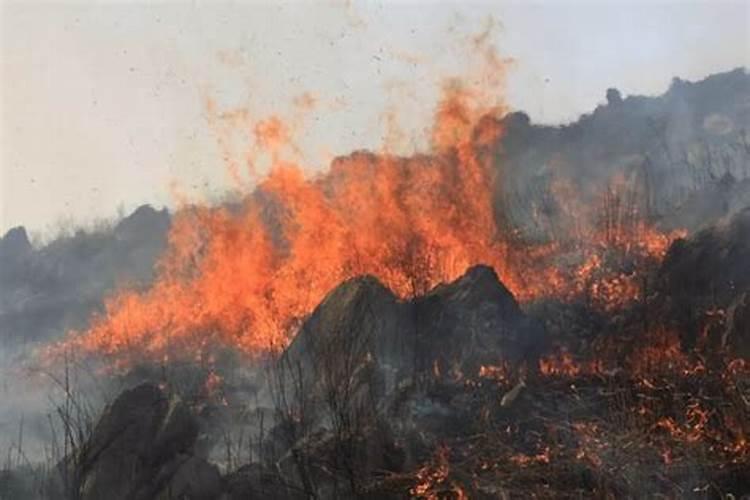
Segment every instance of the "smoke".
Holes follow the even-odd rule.
[[[540,222],[539,217],[551,219],[554,226],[564,225],[564,212],[548,194],[557,184],[570,182],[579,201],[586,206],[596,206],[602,193],[606,191],[613,178],[619,177],[639,196],[634,205],[641,215],[665,228],[683,228],[691,231],[710,224],[741,209],[747,202],[747,180],[750,175],[747,131],[750,124],[750,77],[743,68],[711,76],[700,82],[689,82],[675,78],[668,91],[660,96],[622,96],[614,89],[608,92],[608,101],[572,124],[558,127],[532,125],[524,113],[511,114],[506,119],[506,133],[503,140],[504,160],[501,164],[504,182],[498,210],[504,211],[519,226],[533,231]]]
[[[534,126],[523,113],[504,114],[502,103],[482,90],[449,82],[435,116],[431,151],[406,157],[361,151],[332,161],[329,173],[308,177],[288,157],[291,138],[280,119],[267,120],[252,130],[277,168],[252,191],[219,206],[185,206],[172,216],[144,207],[106,231],[79,232],[35,249],[21,228],[0,239],[0,329],[4,404],[0,413],[0,448],[14,454],[22,433],[25,457],[46,459],[53,438],[49,418],[67,395],[61,387],[61,364],[38,364],[37,349],[73,330],[81,331],[56,351],[103,358],[126,370],[134,368],[133,360],[147,361],[143,378],[164,378],[163,367],[177,366],[178,360],[199,364],[201,373],[190,375],[176,368],[172,379],[199,386],[215,366],[223,377],[232,371],[229,358],[216,354],[218,345],[252,354],[284,345],[299,324],[331,289],[349,276],[375,274],[402,297],[415,295],[459,275],[476,262],[494,265],[506,285],[521,299],[581,291],[592,275],[575,276],[605,263],[578,255],[569,277],[557,272],[564,240],[626,245],[641,241],[643,254],[661,257],[670,243],[674,226],[694,229],[732,214],[747,202],[749,151],[744,133],[750,123],[750,86],[746,72],[739,70],[692,83],[677,81],[664,96],[614,98],[573,124],[562,127]],[[75,392],[92,395],[91,414],[95,414],[111,392],[135,379],[98,378],[101,366],[76,364]],[[613,223],[632,216],[632,234],[611,233],[602,238],[599,229],[608,202]],[[616,288],[611,295],[629,298],[628,288]],[[258,374],[238,378],[237,385],[246,384]],[[489,68],[502,63],[488,52]]]
[[[91,314],[101,307],[103,297],[122,284],[141,285],[151,282],[155,260],[164,249],[169,220],[168,212],[142,207],[116,224],[87,232],[80,230],[62,236],[41,247],[33,247],[24,228],[11,229],[0,241],[0,390],[3,403],[0,407],[0,464],[10,461],[17,465],[24,465],[28,462],[50,462],[63,451],[52,449],[61,443],[59,406],[72,396],[65,389],[65,370],[68,369],[68,389],[80,405],[85,405],[92,419],[97,414],[108,394],[121,387],[112,379],[96,377],[94,366],[85,367],[80,361],[52,365],[41,363],[39,353],[49,342],[61,338],[70,328],[83,328],[88,322]]]

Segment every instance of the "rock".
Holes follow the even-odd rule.
[[[662,287],[672,294],[677,293],[702,299],[710,296],[724,302],[736,295],[737,291],[750,287],[750,206],[724,223],[702,231],[686,240],[679,240],[674,243],[666,255],[659,273]]]
[[[366,478],[377,472],[415,466],[438,444],[429,436],[451,436],[464,429],[470,403],[463,388],[463,376],[477,376],[482,365],[534,363],[546,341],[544,327],[528,318],[491,268],[476,265],[454,282],[439,286],[424,296],[403,302],[373,277],[362,277],[349,280],[332,291],[311,315],[279,361],[269,389],[280,404],[282,422],[269,433],[268,454],[275,457],[284,477],[297,484],[304,484],[306,475],[319,492],[332,492],[332,496],[361,495],[367,486],[346,475],[353,469]]]
[[[218,497],[221,486],[219,474],[215,467],[192,454],[198,431],[198,425],[187,407],[177,397],[169,397],[156,386],[146,383],[124,392],[104,412],[76,460],[75,479],[81,500],[108,498],[113,500],[167,498],[209,499]]]
[[[670,320],[681,334],[684,347],[691,348],[696,344],[698,337],[704,326],[707,310],[718,308],[728,310],[744,292],[750,290],[750,208],[746,208],[723,224],[704,230],[686,240],[677,240],[668,251],[658,275],[657,289],[665,301]]]
[[[505,361],[515,366],[525,362],[533,363],[544,347],[545,331],[541,324],[534,321],[523,313],[512,294],[500,281],[492,268],[485,266],[474,266],[455,282],[439,286],[425,296],[415,300],[416,328],[420,340],[418,351],[422,359],[422,370],[431,368],[442,373],[454,372],[458,374],[476,375],[482,365],[495,365]]]
[[[131,244],[145,244],[163,239],[168,231],[170,224],[170,216],[166,208],[158,211],[149,205],[142,205],[135,210],[132,214],[118,222],[113,229],[114,236],[117,240]]]
[[[188,499],[195,500],[214,500],[220,497],[223,488],[222,479],[217,467],[196,456],[181,454],[161,469],[159,476],[155,482],[157,484],[166,484],[156,496],[156,500]]]
[[[367,276],[348,280],[334,289],[314,311],[284,354],[290,363],[301,363],[304,373],[314,375],[317,381],[321,373],[333,370],[344,371],[347,367],[328,364],[333,360],[347,361],[340,354],[346,350],[353,359],[349,365],[350,371],[374,361],[378,372],[376,376],[386,386],[381,388],[385,393],[393,388],[396,380],[408,375],[410,361],[413,359],[414,339],[413,315],[409,304],[400,303],[394,294],[373,277]]]
[[[344,283],[331,292],[315,310],[285,353],[286,360],[290,365],[299,364],[301,373],[310,375],[308,386],[319,382],[321,373],[338,370],[343,376],[344,367],[331,366],[346,362],[350,373],[359,369],[373,377],[370,387],[377,399],[390,394],[401,384],[418,375],[434,372],[475,375],[482,364],[497,364],[506,361],[514,365],[533,361],[545,347],[546,337],[543,326],[525,315],[510,292],[499,280],[495,272],[488,266],[475,266],[454,282],[438,286],[426,295],[410,301],[399,301],[393,293],[372,277],[355,278]]]
[[[27,343],[55,338],[67,331],[85,328],[93,312],[101,310],[104,298],[118,285],[145,286],[153,281],[155,263],[166,247],[171,218],[166,210],[158,211],[146,205],[141,207],[113,227],[87,231],[78,230],[75,234],[62,236],[37,249],[32,247],[25,229],[21,227],[12,229],[0,239],[0,340],[6,349]]]
[[[29,241],[27,233],[24,227],[17,227],[8,231],[0,240],[0,321],[2,317],[3,311],[13,299],[28,293],[29,283],[29,273],[33,260],[34,251]],[[3,329],[0,325],[0,335]]]
[[[24,227],[21,226],[10,229],[0,240],[0,262],[6,263],[13,263],[24,258],[33,250],[28,238],[27,232]]]
[[[302,500],[307,498],[303,493],[293,488],[286,486],[280,477],[276,474],[263,468],[261,465],[253,463],[244,466],[227,476],[224,500],[293,500],[297,499]]]

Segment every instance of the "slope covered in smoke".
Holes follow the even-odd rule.
[[[510,214],[513,221],[529,228],[560,222],[561,202],[572,183],[575,192],[591,198],[598,195],[616,173],[637,195],[637,204],[642,213],[668,227],[680,227],[691,230],[710,224],[719,218],[735,212],[750,202],[747,179],[750,174],[750,78],[745,69],[712,75],[696,83],[675,78],[667,91],[661,96],[624,96],[616,89],[608,90],[605,103],[573,123],[557,127],[534,125],[524,113],[513,113],[505,118],[506,132],[504,137],[503,186],[504,195],[497,209]]]
[[[151,280],[155,262],[165,246],[170,217],[166,210],[157,211],[149,206],[142,206],[110,229],[89,233],[80,231],[71,236],[62,237],[37,250],[30,243],[24,227],[13,228],[0,241],[0,343],[6,347],[61,336],[67,329],[83,327],[92,311],[101,306],[103,296],[120,284],[145,285]]]
[[[35,250],[22,227],[12,230],[0,242],[0,332],[5,342],[44,340],[86,326],[93,311],[102,311],[102,299],[125,282],[130,292],[103,339],[133,326],[131,311],[159,274],[153,267],[174,237],[195,237],[194,228],[206,230],[177,262],[175,278],[145,300],[156,320],[120,342],[142,366],[128,364],[130,381],[142,376],[165,385],[197,387],[188,403],[208,423],[221,417],[246,419],[257,408],[262,438],[265,414],[247,381],[233,373],[235,351],[213,358],[220,340],[235,340],[268,305],[294,305],[296,336],[282,359],[290,371],[274,387],[304,398],[273,409],[278,431],[288,424],[286,447],[270,446],[291,469],[298,449],[319,470],[339,470],[333,489],[346,477],[353,491],[366,486],[347,463],[336,459],[343,444],[351,459],[366,459],[362,470],[389,470],[400,491],[428,498],[431,490],[482,492],[487,485],[507,484],[518,489],[559,487],[561,491],[639,493],[645,477],[653,491],[701,488],[704,477],[731,492],[746,476],[728,477],[723,465],[685,478],[685,465],[734,463],[741,472],[748,459],[745,361],[686,354],[657,320],[660,302],[649,293],[664,252],[649,250],[650,223],[695,229],[734,213],[746,202],[748,76],[736,70],[693,84],[677,81],[663,97],[623,97],[610,91],[608,103],[571,125],[552,127],[533,126],[523,114],[483,118],[462,148],[402,159],[362,152],[335,160],[331,172],[310,181],[289,170],[254,193],[248,219],[240,218],[243,206],[200,207],[170,215],[144,206],[109,230],[63,238]],[[553,240],[597,236],[598,222],[579,234],[568,230],[583,217],[608,215],[606,237],[572,248],[555,245],[553,259],[574,271],[559,280],[575,295],[521,310],[511,273],[496,265],[495,229]],[[710,230],[672,247],[661,276],[693,274],[696,283],[676,283],[677,288],[714,297],[716,287],[693,269],[702,266],[734,295],[735,262],[745,263],[747,218],[742,212],[725,231]],[[416,273],[385,275],[393,292],[361,274],[383,272],[391,257],[364,268],[346,252],[356,245],[353,228],[371,231],[363,248],[379,250],[394,241],[392,257],[445,257],[447,250],[466,250],[471,259],[451,261],[458,280],[434,273],[431,259],[398,260],[393,268]],[[301,417],[313,396],[329,422],[350,425],[352,416],[371,416],[369,392],[399,411],[382,420],[417,431],[402,448],[391,446],[382,421],[359,420],[359,433],[308,432]],[[0,422],[0,449],[15,439],[15,429],[35,429],[41,448],[55,439],[13,397],[39,395],[4,377]],[[514,384],[517,373],[504,363],[539,347],[537,319],[558,343],[525,384]],[[535,242],[523,241],[512,248],[528,256],[512,269],[518,276],[535,278],[549,292],[562,291],[539,264],[548,254],[532,252]],[[184,344],[201,348],[184,359],[168,356],[171,345],[155,343],[152,358],[132,340],[153,340],[176,324],[189,327]],[[487,195],[490,176],[475,176],[458,198],[450,188],[479,157],[500,171],[494,199]],[[351,203],[373,193],[387,199],[399,215],[429,214],[430,232],[414,233],[414,219],[389,217],[381,200],[365,210],[352,210]],[[435,445],[450,437],[454,451],[439,447],[435,473],[422,467]],[[299,247],[280,253],[275,238],[296,237],[300,226],[305,230]],[[737,325],[748,325],[745,294],[732,306]],[[643,443],[637,462],[622,443],[634,436]],[[369,462],[371,444],[385,445],[388,460]],[[167,401],[155,387],[147,390],[146,408],[156,399],[165,410]],[[329,299],[302,295],[310,290],[312,276]],[[226,468],[240,465],[226,436]],[[249,222],[270,227],[266,236],[247,232]],[[629,234],[619,218],[639,213]],[[194,435],[188,437],[176,451],[193,453]],[[484,215],[492,200],[497,208],[498,225]],[[359,378],[372,375],[372,391],[360,391]],[[284,267],[294,249],[306,250],[305,257]],[[288,233],[274,231],[274,222],[289,217]],[[451,234],[442,223],[452,217],[462,231]],[[467,269],[466,260],[492,264],[502,280],[488,266]],[[485,236],[490,252],[472,253]],[[659,233],[658,247],[665,250],[672,238]],[[331,275],[342,261],[356,267]],[[416,439],[425,429],[435,429],[424,443]],[[303,365],[311,375],[290,380]],[[441,168],[429,183],[420,175]],[[662,290],[678,307],[679,294]],[[279,296],[278,284],[286,279],[291,283]],[[253,366],[252,359],[240,357],[242,367]],[[240,483],[242,467],[229,479]],[[218,265],[201,269],[199,259]],[[337,231],[319,232],[327,222]],[[583,262],[563,261],[575,253]],[[257,274],[267,281],[253,288]],[[182,307],[168,309],[175,296]],[[483,476],[484,485],[466,479]],[[418,210],[401,210],[410,201]],[[177,375],[195,369],[196,377]],[[108,351],[91,351],[105,359]],[[426,281],[404,279],[427,275]]]
[[[607,102],[573,123],[557,127],[532,124],[524,113],[513,113],[502,119],[504,130],[500,157],[493,164],[499,171],[495,200],[497,218],[529,234],[548,238],[570,233],[570,223],[582,214],[570,204],[571,189],[595,206],[602,191],[611,188],[612,177],[621,179],[631,203],[653,221],[670,228],[698,229],[750,205],[750,138],[750,77],[742,68],[692,83],[675,78],[667,93],[657,97],[622,96],[614,88],[607,93]],[[155,262],[164,248],[170,223],[169,213],[143,206],[108,230],[91,233],[80,232],[54,241],[39,250],[32,247],[23,227],[15,228],[0,239],[0,341],[6,345],[57,337],[67,330],[84,328],[92,312],[101,309],[104,296],[122,282],[142,287],[151,281]]]
[[[102,307],[103,298],[121,284],[128,283],[134,286],[144,286],[152,280],[154,265],[165,246],[171,217],[166,210],[157,211],[149,206],[143,206],[111,227],[90,232],[81,231],[59,238],[40,248],[33,247],[23,226],[12,229],[0,240],[0,400],[0,449],[12,450],[18,434],[19,424],[26,429],[24,452],[30,461],[38,460],[50,438],[50,430],[44,416],[49,412],[50,385],[39,381],[35,359],[27,354],[37,347],[62,336],[71,328],[82,328],[87,324],[92,313]]]

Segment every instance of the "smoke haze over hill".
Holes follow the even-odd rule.
[[[551,231],[566,232],[565,225],[570,222],[569,208],[558,206],[553,194],[560,183],[573,183],[575,190],[592,201],[617,173],[637,194],[641,210],[662,227],[694,230],[729,216],[750,203],[750,76],[742,68],[691,83],[675,78],[668,92],[658,97],[625,96],[614,90],[608,94],[609,102],[571,124],[560,127],[534,125],[524,113],[512,113],[501,120],[506,131],[500,142],[501,152],[495,163],[501,181],[495,199],[497,217],[533,236]],[[0,269],[0,339],[7,346],[60,337],[67,329],[84,327],[90,314],[102,307],[102,298],[119,284],[148,285],[153,268],[165,244],[170,221],[168,213],[144,206],[109,229],[88,232],[80,231],[34,249],[22,227],[11,230],[0,241],[3,265]]]
[[[452,352],[435,344],[436,361],[420,360],[419,366],[443,375],[457,368],[440,355],[466,357],[466,366],[493,373],[481,356],[503,351],[502,343],[483,353],[496,339],[482,330],[484,324],[509,324],[509,338],[522,332],[518,359],[538,350],[538,329],[513,302],[512,313],[501,321],[488,313],[487,299],[499,294],[498,304],[519,299],[532,315],[545,315],[546,301],[567,299],[537,266],[549,248],[559,253],[561,266],[570,264],[582,280],[564,284],[571,294],[586,293],[591,316],[601,322],[612,311],[639,300],[637,265],[652,273],[678,228],[692,234],[703,228],[723,224],[750,204],[750,78],[745,69],[737,69],[690,82],[675,78],[667,93],[657,97],[624,96],[614,88],[606,92],[606,102],[567,126],[536,125],[524,112],[482,116],[469,133],[471,144],[488,163],[492,176],[471,178],[469,188],[479,180],[496,183],[484,186],[495,211],[493,224],[482,225],[480,216],[474,216],[468,228],[496,229],[509,245],[517,244],[530,267],[507,269],[476,268],[449,288],[432,289],[440,275],[426,275],[434,281],[412,282],[409,294],[395,286],[393,292],[408,297],[428,293],[426,300],[393,307],[409,316],[399,334],[427,325],[459,346]],[[188,217],[197,208],[187,205],[175,214],[145,206],[105,228],[75,231],[39,246],[33,246],[24,227],[11,228],[0,240],[0,367],[5,383],[2,389],[6,405],[0,413],[0,444],[11,448],[19,421],[27,430],[26,445],[29,455],[41,460],[52,435],[43,418],[51,410],[38,376],[46,374],[36,355],[74,329],[85,334],[94,317],[106,322],[105,300],[123,290],[146,295],[164,267],[163,256],[183,234],[174,231],[177,218],[184,216],[182,229],[202,228]],[[275,185],[277,191],[260,189],[247,195],[272,237],[282,241],[287,235],[276,228],[286,213],[274,197],[291,185],[320,196],[321,204],[360,167],[364,179],[389,180],[392,174],[400,179],[395,193],[410,193],[419,202],[425,187],[408,185],[408,179],[420,181],[419,168],[448,167],[424,185],[445,187],[467,160],[451,152],[393,158],[359,150],[331,162],[334,173]],[[101,355],[111,370],[125,353],[138,362],[123,378],[99,380],[92,372],[81,385],[94,393],[176,373],[182,383],[203,389],[204,380],[194,374],[214,362],[221,370],[234,364],[233,357],[198,356],[198,367],[149,363],[154,353],[166,361],[173,352],[138,350],[164,332],[147,330]],[[243,204],[234,199],[207,208],[204,214],[237,224],[221,228],[219,242],[241,242]],[[209,328],[187,335],[186,347],[228,347],[240,336],[218,334]],[[454,217],[485,198],[472,198],[472,192],[446,191],[447,202],[426,207],[448,207]],[[580,244],[604,223],[605,237],[588,244],[604,257],[569,264],[565,259],[581,258]],[[517,298],[511,299],[507,289],[517,284],[514,277],[535,274],[547,295],[516,289]],[[625,255],[614,260],[623,271],[598,283],[590,269],[604,268],[610,253]],[[691,259],[702,251],[700,238],[683,262],[671,254],[674,269],[694,265]],[[197,258],[187,255],[186,282],[202,270]],[[258,397],[259,389],[244,381],[236,398]],[[684,300],[671,307],[702,307],[710,294],[704,289],[696,306]],[[655,251],[637,239],[655,234],[660,237]],[[454,292],[478,284],[494,293]],[[304,321],[318,304],[314,299],[296,320]],[[398,299],[377,284],[390,308]],[[163,317],[171,311],[158,299],[154,309]],[[439,109],[452,119],[462,110],[446,106]],[[232,274],[218,276],[233,283],[251,283]],[[386,358],[379,370],[389,374],[391,360]],[[429,213],[439,221],[453,221],[439,213]],[[471,323],[474,333],[461,330],[461,323]],[[330,297],[345,296],[346,284]],[[384,179],[372,173],[379,168],[386,169]],[[457,320],[444,324],[446,310]],[[742,300],[732,304],[744,315]],[[244,249],[250,257],[261,246]],[[59,377],[51,391],[60,394]],[[91,406],[97,412],[106,397]],[[216,328],[219,322],[196,323]],[[348,303],[332,304],[334,312]],[[472,252],[472,241],[461,243]],[[374,218],[386,213],[379,206]],[[239,287],[242,298],[251,293]],[[720,245],[738,247],[731,240]],[[416,363],[401,360],[408,368]],[[416,238],[416,245],[429,243]]]

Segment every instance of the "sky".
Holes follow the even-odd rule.
[[[607,87],[617,87],[624,94],[661,94],[675,75],[690,81],[748,64],[750,57],[750,1],[606,1],[564,0],[492,2],[149,2],[0,2],[0,233],[21,224],[42,241],[72,227],[89,227],[128,213],[141,204],[172,207],[184,201],[212,202],[252,185],[251,178],[232,176],[226,158],[236,158],[250,142],[254,122],[276,114],[289,124],[296,149],[295,157],[311,173],[325,168],[331,157],[359,149],[381,149],[399,129],[395,151],[402,153],[425,149],[432,112],[445,79],[456,76],[471,78],[480,59],[471,40],[483,32],[508,64],[502,100],[510,109],[526,111],[536,123],[567,123],[603,102]],[[217,114],[245,110],[219,121]]]

